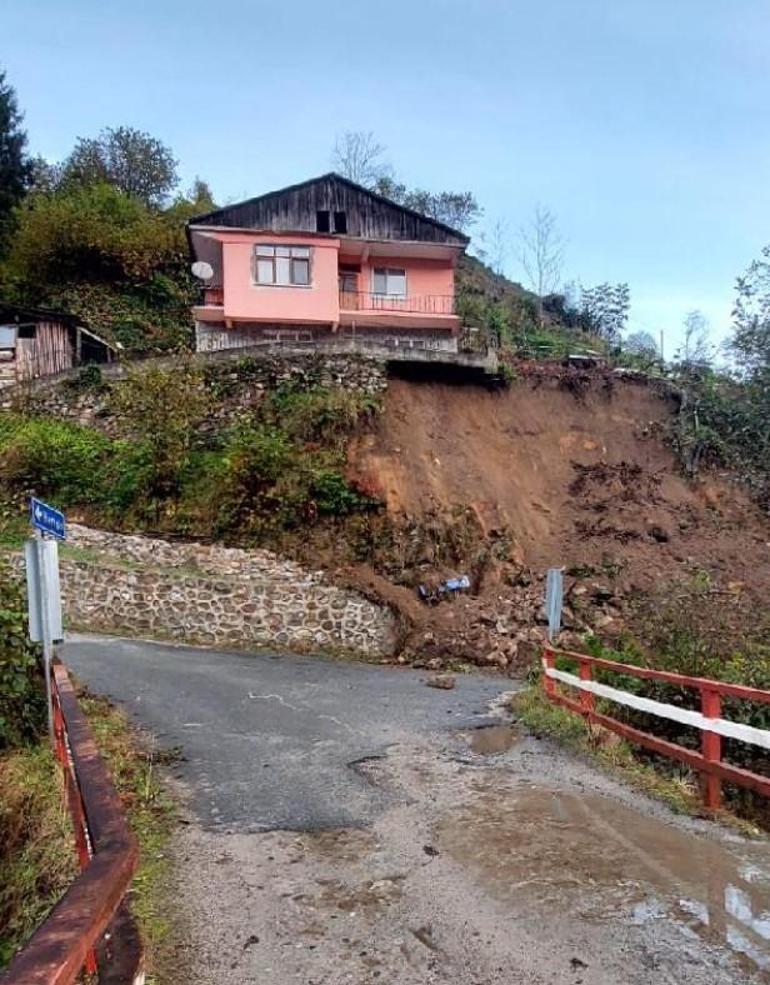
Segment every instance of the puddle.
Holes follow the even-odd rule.
[[[508,751],[519,739],[514,726],[501,724],[480,728],[467,733],[468,741],[473,752],[480,755],[493,755]]]
[[[579,920],[602,922],[621,915],[640,925],[665,917],[675,920],[684,932],[730,948],[750,967],[770,972],[770,851],[766,843],[726,847],[641,814],[610,799],[595,795],[580,795],[523,786],[514,794],[485,794],[471,806],[451,813],[438,824],[434,837],[441,850],[468,867],[490,896],[546,919],[567,912]]]

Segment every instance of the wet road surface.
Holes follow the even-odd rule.
[[[222,655],[199,650],[188,674],[209,677],[219,713],[232,702],[227,730],[253,728],[251,744],[223,742],[213,760],[199,758],[198,729],[186,730],[168,704],[149,711],[143,676],[183,678],[188,651],[104,642],[88,653],[81,642],[70,647],[66,658],[87,682],[126,701],[132,713],[186,750],[190,814],[175,840],[177,879],[172,898],[180,914],[177,949],[166,980],[231,985],[262,982],[325,985],[449,985],[752,985],[770,982],[770,855],[767,841],[750,842],[707,822],[679,817],[503,720],[480,731],[485,704],[511,682],[461,678],[454,693],[425,688],[423,675],[289,659],[277,673],[274,662]],[[267,820],[263,809],[254,826],[244,815],[253,797],[233,796],[232,776],[212,785],[213,770],[243,775],[227,758],[248,748],[253,762],[272,761],[280,775],[282,761],[269,730],[274,726],[287,764],[286,782],[301,787],[270,809],[272,819],[290,810],[309,823],[254,831]],[[241,693],[246,676],[252,693],[279,696],[302,711],[256,724]],[[338,742],[322,723],[298,719],[331,711],[345,737]],[[273,796],[256,766],[250,774],[261,798]],[[319,767],[332,789],[323,795],[313,775]],[[212,813],[212,803],[229,812],[226,823]],[[189,695],[189,678],[176,682],[179,694]],[[209,740],[217,745],[216,730],[209,724]],[[201,696],[198,717],[209,704]]]

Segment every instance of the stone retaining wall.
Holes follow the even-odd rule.
[[[88,630],[168,638],[191,643],[213,644],[247,649],[272,646],[295,650],[344,650],[374,658],[392,655],[396,644],[396,620],[390,611],[353,592],[335,587],[322,572],[311,572],[266,550],[249,551],[197,544],[178,544],[137,536],[120,535],[69,524],[68,541],[61,554],[61,578],[66,624]]]
[[[231,423],[257,405],[266,391],[287,383],[293,383],[301,387],[318,386],[328,388],[341,387],[375,397],[387,388],[387,374],[384,362],[357,354],[271,351],[254,351],[201,354],[116,363],[98,367],[103,382],[103,386],[79,385],[94,368],[87,368],[81,378],[77,369],[56,378],[40,379],[24,386],[7,387],[0,395],[0,409],[19,409],[97,427],[110,434],[118,434],[120,421],[111,412],[112,392],[129,376],[153,369],[193,369],[202,371],[205,386],[212,394],[212,409],[203,425],[204,430]]]

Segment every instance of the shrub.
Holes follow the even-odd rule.
[[[150,498],[165,498],[178,490],[181,472],[189,462],[198,427],[209,408],[209,399],[204,387],[202,374],[188,365],[173,369],[156,369],[135,372],[114,391],[113,408],[123,419],[128,436],[141,444],[143,451],[141,456],[145,495]]]
[[[349,486],[347,482],[339,472],[323,468],[315,473],[312,481],[311,492],[316,505],[319,512],[334,515],[343,515],[348,514],[370,503],[370,501],[361,496]]]
[[[284,385],[271,395],[263,412],[292,439],[301,442],[322,442],[328,445],[335,445],[351,433],[361,418],[373,413],[377,403],[372,398],[358,392],[339,388],[331,389],[320,387],[302,389],[294,385]]]
[[[100,498],[99,480],[110,453],[111,440],[96,431],[77,425],[45,418],[24,419],[15,415],[1,415],[0,420],[0,480],[7,488],[30,492],[60,500],[63,504],[95,502]]]
[[[45,716],[45,702],[39,648],[28,640],[26,625],[26,608],[20,585],[10,571],[6,562],[0,558],[0,748],[19,746],[34,739],[44,724]]]

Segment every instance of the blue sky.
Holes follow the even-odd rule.
[[[666,332],[666,350],[673,350],[685,312],[700,307],[719,338],[728,331],[734,279],[770,238],[770,5],[764,0],[551,0],[532,2],[416,0],[372,4],[345,0],[133,0],[128,5],[102,0],[0,0],[3,28],[0,55],[25,111],[31,150],[54,160],[66,156],[76,136],[94,135],[103,126],[125,124],[150,131],[174,148],[186,184],[198,173],[209,181],[219,201],[249,196],[328,170],[335,134],[346,129],[373,130],[384,145],[402,181],[435,189],[472,189],[486,210],[479,231],[500,218],[514,234],[538,201],[554,210],[567,243],[565,277],[587,283],[626,280],[632,285],[632,326]],[[512,243],[506,272],[520,278]]]

